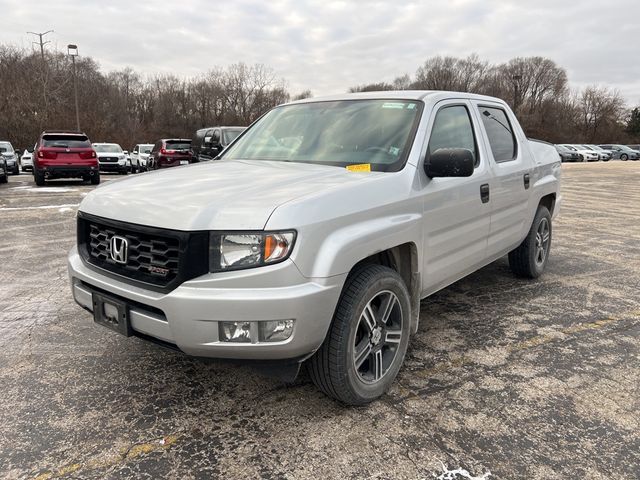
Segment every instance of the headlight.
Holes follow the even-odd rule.
[[[210,235],[210,245],[209,250],[211,271],[224,271],[256,267],[278,263],[288,258],[293,248],[296,235],[294,231],[287,231],[283,232],[258,232],[215,234]]]

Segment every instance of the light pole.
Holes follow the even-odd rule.
[[[514,103],[513,101],[514,107],[514,113],[518,114],[517,113],[519,97],[519,85],[521,78],[522,80],[522,75],[518,74],[514,75],[513,75],[512,79],[514,80]]]
[[[74,92],[75,102],[76,124],[76,128],[79,133],[80,129],[79,112],[78,103],[77,80],[75,59],[78,55],[78,49],[77,45],[69,44],[68,47],[68,55],[72,58],[73,72],[73,76]]]

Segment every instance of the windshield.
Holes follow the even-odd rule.
[[[245,129],[246,128],[243,128],[239,129],[227,129],[223,130],[224,142],[227,145],[237,138]]]
[[[90,148],[91,146],[88,137],[81,135],[67,135],[62,134],[58,135],[43,135],[42,146],[44,147],[67,148]]]
[[[556,149],[558,152],[567,153],[571,153],[571,151],[565,147],[561,145],[555,145]]]
[[[189,150],[191,147],[191,143],[187,141],[183,141],[177,140],[173,141],[169,140],[171,141],[166,141],[166,149],[169,150]]]
[[[94,148],[96,152],[103,153],[123,153],[122,149],[119,145],[115,144],[94,144]]]
[[[7,142],[0,142],[0,148],[2,152],[9,153],[13,153],[14,151],[12,146],[11,143]]]
[[[309,163],[342,167],[354,164],[370,164],[373,171],[397,171],[402,168],[410,146],[410,140],[417,126],[422,108],[422,102],[406,100],[348,100],[295,104],[278,107],[270,111],[221,156],[227,159],[266,160]]]

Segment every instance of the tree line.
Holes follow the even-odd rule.
[[[293,96],[288,92],[286,82],[265,65],[234,64],[225,68],[215,67],[197,77],[183,78],[172,74],[144,76],[130,68],[107,73],[101,72],[98,63],[90,57],[76,57],[76,65],[81,129],[94,141],[114,141],[126,148],[138,143],[152,143],[163,137],[191,137],[196,129],[216,125],[247,125],[274,106],[289,100],[313,96],[309,90]],[[569,86],[566,71],[551,60],[540,57],[515,58],[504,64],[493,65],[475,55],[464,58],[435,56],[426,60],[411,77],[407,73],[391,81],[350,87],[351,92],[399,89],[431,89],[480,93],[499,97],[507,101],[517,114],[528,136],[556,143],[565,142],[599,143],[603,142],[640,143],[640,108],[629,109],[618,91],[594,85],[577,91]],[[0,139],[8,139],[18,148],[30,147],[44,129],[75,129],[75,114],[71,59],[61,52],[46,52],[44,56],[11,46],[0,46]]]

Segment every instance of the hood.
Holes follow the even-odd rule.
[[[15,153],[13,152],[1,152],[2,156],[6,158],[10,158],[14,157]]]
[[[376,172],[366,173],[349,172],[345,168],[289,162],[222,160],[157,171],[107,183],[92,191],[82,202],[79,208],[83,212],[112,219],[143,225],[182,230],[262,230],[272,213],[279,205],[319,190],[343,187],[354,183],[364,182],[385,174]]]
[[[123,153],[107,152],[96,152],[97,157],[114,157],[125,156],[127,155]]]

